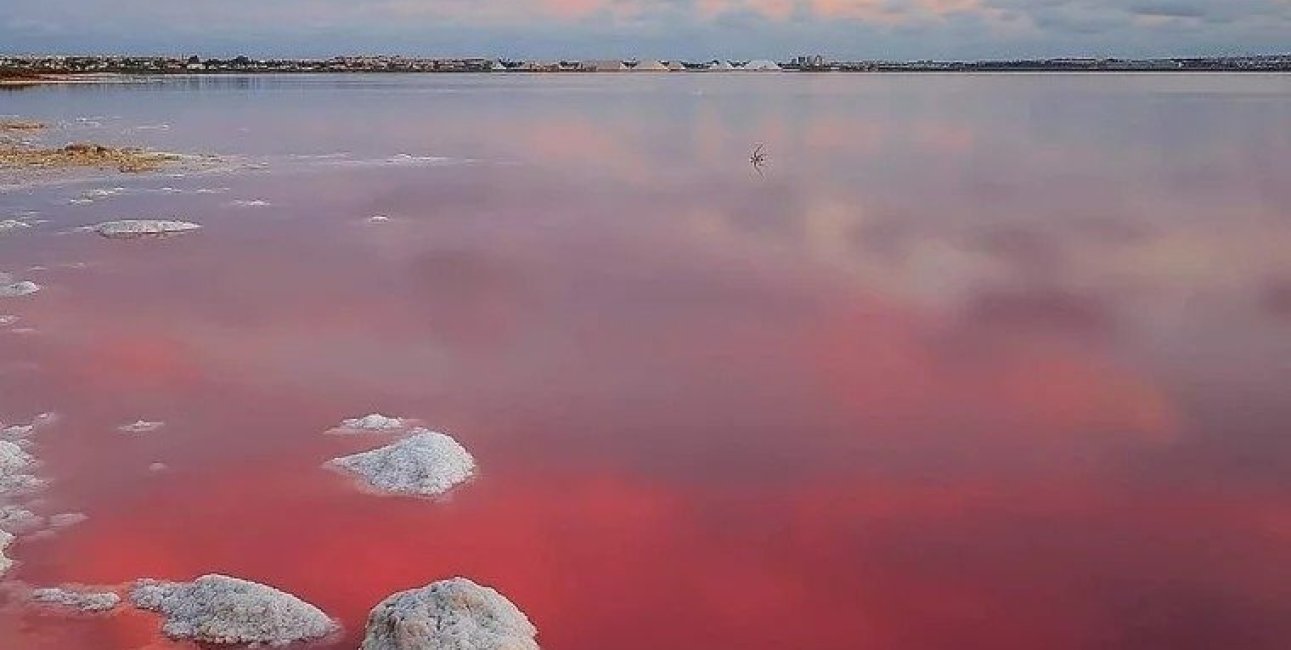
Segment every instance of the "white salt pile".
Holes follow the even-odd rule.
[[[64,588],[41,588],[33,591],[31,595],[32,601],[43,604],[69,608],[88,613],[97,613],[113,610],[122,600],[118,594],[111,592],[85,592]]]
[[[139,420],[135,422],[117,427],[117,430],[124,433],[137,433],[137,434],[154,432],[164,427],[165,423],[158,421],[153,421]]]
[[[213,574],[200,577],[192,582],[178,583],[149,580],[138,580],[129,596],[135,607],[160,613],[165,618],[161,631],[171,638],[218,644],[257,644],[280,645],[324,637],[338,630],[339,626],[320,609],[294,596],[261,584],[226,576]]]
[[[328,461],[327,466],[340,468],[358,475],[370,486],[382,491],[400,494],[431,496],[441,494],[472,476],[476,467],[473,457],[453,437],[418,427],[410,437],[384,447]]]
[[[0,576],[5,573],[13,566],[13,561],[5,555],[5,551],[15,538],[13,535],[3,530],[0,530]]]
[[[201,228],[199,224],[174,220],[120,220],[101,223],[92,227],[93,231],[105,237],[114,238],[127,238],[168,235],[186,232]]]
[[[390,417],[377,413],[361,416],[363,417],[344,419],[334,432],[343,432],[385,431],[403,428],[405,424],[403,419],[396,417]]]
[[[400,592],[385,599],[370,612],[361,650],[537,650],[537,629],[517,607],[492,588],[481,586],[464,577],[432,583],[424,588]]]

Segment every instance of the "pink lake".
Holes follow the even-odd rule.
[[[47,486],[28,507],[41,514],[81,512],[89,519],[51,535],[21,536],[7,553],[19,563],[3,579],[38,586],[227,574],[270,584],[314,603],[345,625],[342,637],[310,648],[357,648],[368,610],[388,594],[459,574],[497,588],[531,618],[543,649],[1282,650],[1291,638],[1291,132],[1291,77],[1272,75],[930,75],[416,76],[233,77],[136,85],[52,87],[0,94],[0,111],[55,123],[49,141],[93,140],[223,156],[221,169],[2,188],[0,221],[18,215],[33,226],[0,236],[0,270],[43,285],[37,295],[0,299],[0,312],[22,319],[0,331],[0,420],[9,425],[49,411],[60,417],[32,438]],[[411,417],[457,438],[479,460],[480,476],[437,501],[371,495],[321,463],[390,440],[323,435],[342,419],[377,412]],[[127,609],[103,618],[51,615],[0,589],[0,649],[120,650],[191,647],[161,638],[156,616]],[[73,228],[111,219],[176,217],[203,224],[201,231],[167,239],[112,241]],[[115,428],[142,418],[167,423],[157,432],[128,435]],[[770,158],[760,174],[747,161],[759,142]]]

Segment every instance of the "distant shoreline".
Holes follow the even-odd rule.
[[[818,55],[796,57],[788,61],[715,59],[706,61],[615,59],[593,60],[516,60],[496,58],[427,58],[392,56],[341,56],[325,59],[253,59],[243,56],[224,59],[191,57],[77,56],[0,56],[0,84],[10,86],[182,75],[220,75],[376,73],[411,74],[511,73],[548,74],[603,73],[790,73],[1020,73],[1253,72],[1291,72],[1291,54],[1143,59],[1096,58],[1070,58],[958,61],[832,61]]]

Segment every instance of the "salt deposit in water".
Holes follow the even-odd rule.
[[[144,579],[137,581],[130,594],[131,601],[136,607],[160,613],[164,619],[162,630],[168,637],[217,644],[257,644],[280,645],[325,637],[339,629],[338,624],[316,607],[296,597],[265,585],[223,575],[213,574],[200,577],[191,582],[168,582]]]
[[[271,205],[268,201],[256,199],[258,200],[235,200],[228,203],[229,207],[266,207]]]
[[[124,433],[130,433],[137,434],[154,432],[164,427],[166,423],[159,421],[147,421],[142,419],[135,422],[117,427],[117,430]]]
[[[48,520],[51,527],[57,529],[66,528],[86,521],[89,517],[82,513],[63,513],[50,516]]]
[[[480,585],[461,577],[433,583],[423,588],[397,593],[385,599],[370,612],[361,650],[537,650],[537,629],[517,607],[494,589]]]
[[[41,288],[38,284],[28,281],[16,281],[10,273],[0,272],[0,298],[8,298],[25,296],[38,292]]]
[[[101,223],[92,227],[94,231],[105,237],[114,238],[152,237],[176,234],[187,232],[201,228],[199,224],[175,220],[121,220]]]
[[[466,449],[450,436],[418,427],[409,437],[384,447],[328,461],[325,466],[339,468],[357,475],[369,486],[380,491],[398,494],[429,496],[440,495],[472,476],[476,468],[475,461]]]
[[[0,220],[0,234],[8,232],[31,227],[30,224],[14,219],[7,219],[5,220]]]
[[[405,426],[405,420],[401,418],[388,416],[376,413],[360,417],[345,419],[333,431],[338,433],[353,432],[386,431],[400,429]]]
[[[118,594],[111,592],[84,591],[68,588],[59,587],[57,588],[43,588],[34,590],[31,595],[31,600],[41,604],[50,605],[72,609],[87,613],[99,613],[112,610],[122,601]]]

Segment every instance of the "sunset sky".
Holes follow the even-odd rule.
[[[0,17],[0,53],[199,53],[207,55],[302,56],[365,53],[539,57],[783,57],[814,51],[841,58],[990,58],[1024,56],[1099,55],[1134,56],[1281,52],[1291,50],[1291,0],[5,0]]]

